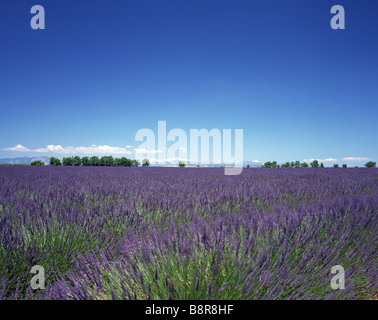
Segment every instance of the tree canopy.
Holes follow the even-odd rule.
[[[143,167],[148,167],[150,165],[150,161],[147,159],[143,159],[142,164]]]
[[[50,160],[50,166],[60,166],[61,164],[61,160],[59,158],[51,157]]]
[[[38,160],[34,161],[32,161],[31,164],[33,166],[42,166],[46,164],[42,161]]]
[[[370,161],[368,162],[364,165],[364,166],[368,168],[375,168],[376,166],[376,162]]]
[[[316,168],[320,167],[319,166],[318,160],[312,160],[314,161],[310,163],[311,167]]]
[[[111,156],[104,156],[100,158],[96,156],[80,158],[78,155],[74,157],[63,157],[62,162],[58,159],[53,157],[50,158],[50,165],[59,165],[63,164],[63,166],[117,166],[132,167],[136,167],[140,165],[140,162],[137,160],[129,159],[125,157],[118,158],[114,158]],[[150,164],[149,159],[144,159],[148,161],[148,165]]]

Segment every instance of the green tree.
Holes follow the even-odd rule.
[[[186,164],[184,163],[186,162],[180,161],[179,163],[179,167],[185,167]]]
[[[115,165],[114,158],[111,156],[104,156],[102,157],[101,157],[99,161],[101,167],[102,166],[113,166]]]
[[[314,161],[310,163],[311,167],[316,168],[320,167],[319,166],[318,160],[314,160]]]
[[[60,159],[53,157],[51,157],[50,160],[50,166],[61,166],[61,162]]]
[[[150,161],[147,159],[143,159],[142,161],[142,165],[143,167],[147,167],[150,166]]]
[[[295,161],[295,167],[298,168],[302,165],[301,164],[300,161]]]
[[[324,164],[322,162],[320,165],[321,168],[324,168]]]
[[[89,166],[98,166],[100,165],[100,161],[98,157],[96,156],[92,156],[89,160]]]
[[[343,168],[347,168],[347,165],[345,164],[342,165]]]
[[[293,162],[291,162],[290,165],[291,168],[294,168],[295,167],[295,163]]]
[[[118,166],[116,167],[122,166],[121,163],[121,159],[119,158],[115,158],[114,161],[114,166]]]
[[[135,159],[136,160],[131,160],[133,168],[134,167],[138,167],[140,165],[140,161]]]
[[[335,167],[333,168],[338,168],[340,166],[337,164],[332,165]]]
[[[73,164],[73,158],[71,157],[63,157],[63,166],[72,166]]]
[[[33,166],[44,166],[45,165],[43,161],[37,160],[36,161],[32,161],[31,164]]]
[[[81,165],[84,166],[90,166],[90,161],[89,157],[83,157],[81,160]]]
[[[106,166],[115,166],[115,161],[113,157],[111,156],[109,156],[107,157]]]
[[[129,167],[132,166],[133,163],[132,160],[125,157],[121,157],[120,160],[120,165],[123,166]]]
[[[284,165],[283,163],[281,167],[285,168],[289,168],[290,166],[290,162],[286,162]]]
[[[309,166],[306,162],[302,162],[304,163],[301,163],[301,167],[304,168],[310,167]]]
[[[269,161],[267,163],[266,161],[262,167],[269,168],[270,168],[274,165]]]
[[[250,165],[248,163],[247,168],[250,168]],[[198,166],[197,165],[197,167],[198,167]]]
[[[364,165],[364,166],[368,168],[375,168],[376,166],[376,162],[370,161],[368,162]]]
[[[72,162],[73,162],[73,166],[81,166],[82,162],[80,157],[78,156],[74,156]]]

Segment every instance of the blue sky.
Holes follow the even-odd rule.
[[[84,155],[80,150],[98,155],[108,154],[132,156],[131,152],[141,143],[134,140],[137,131],[145,127],[157,131],[158,120],[167,120],[167,129],[180,128],[189,133],[189,129],[244,129],[244,160],[265,162],[271,159],[280,162],[310,159],[330,160],[325,164],[342,163],[361,165],[369,159],[378,160],[377,136],[378,96],[378,2],[374,0],[290,0],[286,1],[220,0],[151,0],[147,1],[111,0],[20,1],[4,0],[0,10],[0,157]],[[36,4],[44,5],[46,13],[46,30],[33,30],[30,26],[30,8]],[[330,28],[331,7],[337,4],[343,5],[346,12],[346,30],[334,30]]]

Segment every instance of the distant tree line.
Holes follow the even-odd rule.
[[[118,158],[114,158],[111,156],[104,156],[100,158],[96,156],[88,157],[84,157],[80,158],[78,155],[73,157],[64,157],[61,162],[60,158],[50,157],[50,165],[53,166],[62,166],[60,165],[67,166],[111,166],[138,167],[140,164],[139,160],[135,160],[124,157]],[[144,159],[142,163],[145,167],[150,165],[149,159]]]
[[[42,161],[38,160],[36,161],[32,161],[31,164],[33,166],[42,166],[46,164]]]
[[[269,162],[265,162],[261,167],[268,168],[281,168],[279,167],[286,168],[297,168],[304,167],[306,168],[310,166],[305,162],[301,163],[300,161],[291,162],[287,162],[281,165],[277,164],[276,160],[272,162],[268,161]],[[319,167],[319,164],[317,160],[313,160],[315,161],[310,164],[313,167]]]
[[[287,162],[281,165],[277,164],[276,160],[272,162],[269,161],[264,163],[265,164],[260,167],[267,168],[281,168],[279,167],[286,168],[298,168],[303,167],[301,168],[306,168],[310,166],[313,168],[324,168],[324,164],[322,163],[319,164],[318,160],[314,160],[309,164],[305,162],[301,163],[300,161],[291,162]],[[376,162],[370,161],[363,165],[368,168],[375,168],[376,166]],[[347,168],[347,164],[342,164],[342,168]],[[340,166],[337,164],[332,165],[336,168]]]
[[[111,156],[104,156],[100,158],[96,156],[88,157],[83,157],[76,156],[72,157],[64,157],[61,162],[60,158],[52,157],[50,159],[50,166],[115,166],[134,167],[138,167],[141,163],[137,160],[129,159],[125,157],[118,158],[114,158]],[[324,168],[324,164],[322,163],[319,164],[318,160],[313,160],[310,164],[303,162],[297,161],[287,162],[281,165],[278,164],[277,161],[269,161],[264,163],[261,167],[266,168],[301,168],[299,167],[306,168],[310,166],[313,168]],[[368,168],[376,168],[376,162],[370,161],[363,165]],[[46,164],[42,161],[39,160],[31,162],[31,165],[36,166],[42,166]],[[143,159],[142,166],[146,167],[150,166],[150,161],[147,159]],[[185,167],[185,163],[181,160],[178,165],[181,167]],[[333,167],[338,169],[339,165],[338,164],[334,164]],[[347,168],[347,164],[342,164],[342,168]],[[246,166],[249,168],[249,165]]]

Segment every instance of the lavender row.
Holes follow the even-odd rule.
[[[260,168],[244,170],[240,176],[224,176],[221,168],[28,167],[0,167],[0,299],[361,299],[378,290],[377,271],[377,256],[378,169],[268,169]],[[46,275],[46,286],[44,290],[33,290],[30,285],[31,269],[34,265],[43,265]],[[331,289],[331,267],[341,265],[345,270],[345,290]]]

